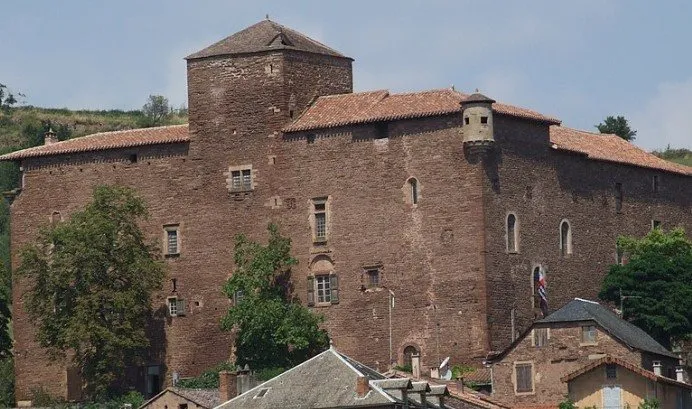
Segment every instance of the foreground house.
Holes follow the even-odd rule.
[[[11,239],[13,268],[19,267],[19,249],[34,241],[41,227],[64,220],[87,203],[96,185],[117,184],[133,187],[149,204],[150,218],[140,226],[148,238],[159,242],[170,280],[154,298],[156,316],[150,321],[151,346],[141,367],[127,368],[124,381],[151,397],[173,382],[173,373],[190,378],[231,357],[233,336],[220,330],[219,321],[230,305],[220,290],[233,270],[233,238],[241,232],[257,242],[266,239],[266,223],[275,222],[292,241],[292,252],[299,262],[291,272],[296,296],[327,318],[325,326],[339,350],[381,371],[420,353],[422,371],[437,367],[446,355],[455,363],[477,363],[492,350],[502,350],[535,320],[576,295],[595,297],[607,266],[617,261],[615,242],[619,234],[644,235],[655,224],[665,228],[681,226],[692,232],[692,168],[663,161],[614,135],[595,134],[563,127],[559,119],[529,109],[499,102],[479,93],[461,93],[452,88],[397,94],[384,90],[353,93],[353,59],[290,28],[266,19],[187,57],[189,125],[106,132],[60,142],[48,134],[44,145],[0,156],[0,161],[16,161],[22,168],[22,187],[11,194]],[[51,363],[37,343],[21,299],[28,283],[16,276],[12,287],[16,399],[26,401],[35,387],[72,400],[82,381],[66,363]],[[437,39],[456,44],[470,39]]]
[[[619,358],[605,357],[563,377],[562,381],[567,383],[570,397],[579,408],[593,407],[606,409],[627,407],[636,408],[646,398],[659,400],[661,409],[685,409],[692,408],[692,385],[682,381],[682,368],[677,369],[677,379],[673,379],[645,369]]]
[[[448,394],[446,385],[436,385],[423,381],[415,381],[408,378],[386,378],[381,374],[346,356],[331,348],[293,368],[220,405],[216,409],[271,409],[285,407],[293,409],[325,409],[375,407],[383,409],[393,409],[403,407],[440,409],[445,407],[444,400]]]
[[[543,319],[539,320],[504,351],[489,360],[492,364],[493,398],[514,405],[542,405],[559,403],[568,392],[567,384],[560,379],[565,376],[609,357],[645,371],[655,372],[669,379],[675,379],[680,359],[638,327],[622,319],[606,307],[595,302],[577,298]]]

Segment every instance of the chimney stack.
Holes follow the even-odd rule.
[[[684,372],[684,368],[681,366],[677,366],[675,370],[676,376],[676,380],[680,382],[685,382]]]
[[[658,376],[662,376],[662,365],[660,361],[653,361],[653,372]]]
[[[368,379],[364,376],[358,376],[356,383],[356,392],[357,396],[362,398],[363,397],[368,393],[370,389]]]
[[[50,129],[44,134],[44,145],[48,145],[53,144],[58,142],[57,136],[56,135],[52,128],[48,128]]]
[[[220,402],[224,403],[237,396],[237,373],[228,371],[220,371],[219,374],[219,392]]]
[[[420,360],[420,355],[419,353],[415,353],[411,355],[411,359],[412,375],[414,379],[420,379],[421,375]]]

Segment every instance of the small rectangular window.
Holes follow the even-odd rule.
[[[178,311],[177,306],[178,306],[177,301],[177,297],[170,297],[167,299],[169,314],[172,318],[178,315]]]
[[[547,328],[536,328],[533,330],[534,340],[534,346],[537,347],[543,347],[548,345],[549,335],[549,329]]]
[[[623,197],[623,190],[622,183],[616,183],[615,186],[615,209],[617,213],[621,213],[622,211]]]
[[[617,365],[615,364],[607,364],[605,368],[606,372],[606,378],[609,379],[616,379],[617,377]]]
[[[251,169],[243,169],[239,170],[231,170],[231,190],[236,191],[247,191],[252,190],[252,173]]]
[[[464,121],[465,125],[469,125],[470,123],[470,119],[468,116],[464,118]]]
[[[330,275],[319,275],[315,277],[315,281],[317,297],[317,303],[323,304],[326,303],[331,303],[331,298]]]
[[[661,228],[661,221],[659,220],[652,220],[652,229],[657,229]]]
[[[533,392],[533,363],[522,363],[520,364],[515,364],[516,382],[516,393],[529,393]]]
[[[488,117],[486,116],[481,116],[480,120],[481,124],[487,124],[488,122]]]
[[[322,243],[327,241],[327,203],[326,199],[313,199],[313,215],[314,219],[313,223],[313,236],[314,242]]]
[[[375,288],[379,287],[380,283],[380,274],[379,269],[370,269],[366,271],[367,281],[367,288]]]
[[[167,256],[172,256],[180,254],[180,244],[179,225],[168,225],[164,227],[164,246],[165,252],[163,253]]]
[[[588,326],[581,326],[581,344],[597,344],[597,331],[595,326],[590,325]]]

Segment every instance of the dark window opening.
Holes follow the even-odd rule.
[[[480,120],[481,124],[487,124],[488,122],[488,117],[486,116],[481,116]]]
[[[412,356],[416,354],[418,354],[418,350],[413,346],[406,346],[408,347],[404,348],[403,355],[403,364],[404,370],[406,370],[411,371],[412,367]]]
[[[409,178],[410,199],[412,204],[417,204],[418,202],[418,186],[417,181],[415,178],[411,178],[410,180]]]
[[[292,120],[294,117],[294,110],[289,110],[289,115]]]
[[[129,162],[132,163],[137,163],[138,159],[138,158],[137,154],[133,154],[129,155]]]
[[[506,225],[507,233],[507,252],[517,252],[516,227],[516,217],[513,213],[507,216],[507,227]]]
[[[661,221],[659,220],[652,220],[652,229],[660,229],[661,227]]]
[[[315,134],[309,134],[306,136],[306,140],[308,144],[310,144],[314,143],[316,138]]]
[[[623,193],[622,183],[616,183],[615,186],[615,209],[617,213],[622,213]]]
[[[367,287],[370,288],[375,288],[379,287],[380,283],[380,273],[378,269],[371,269],[367,271]]]
[[[468,116],[464,118],[465,125],[469,125],[470,123],[470,119]]]
[[[388,123],[384,122],[375,125],[375,139],[384,139],[388,138]]]
[[[617,377],[617,365],[613,364],[607,364],[606,367],[606,378],[609,379],[616,379]]]

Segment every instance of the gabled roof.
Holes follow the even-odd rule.
[[[129,147],[170,143],[185,142],[189,141],[188,124],[135,129],[97,133],[47,145],[42,145],[13,152],[0,156],[0,161],[5,161],[44,156],[102,150]]]
[[[219,409],[264,409],[284,407],[289,403],[292,409],[309,409],[371,406],[376,405],[393,405],[395,400],[380,388],[370,382],[370,390],[364,397],[358,397],[356,391],[357,377],[364,376],[370,380],[377,375],[377,379],[383,379],[381,375],[369,368],[363,371],[359,370],[334,349],[331,348],[293,368],[218,406]]]
[[[461,102],[470,96],[450,89],[438,89],[409,93],[391,94],[386,90],[324,96],[318,97],[312,104],[297,120],[285,127],[283,131],[288,133],[316,129],[324,129],[348,125],[426,117],[456,113],[461,111]],[[493,103],[493,112],[553,124],[560,124],[559,120],[528,109],[499,103]]]
[[[589,132],[557,126],[550,126],[550,137],[553,149],[568,151],[585,155],[590,159],[627,164],[631,165],[668,171],[685,175],[692,175],[692,167],[687,166],[667,161],[645,151],[617,136],[612,134],[603,134]]]
[[[622,342],[635,349],[678,359],[676,355],[669,351],[643,330],[631,323],[622,319],[612,311],[596,302],[582,299],[576,298],[546,317],[536,322],[536,324],[546,324],[570,322],[593,321],[614,337],[618,339]]]
[[[218,388],[212,389],[198,389],[174,387],[169,387],[143,403],[139,408],[144,408],[162,396],[167,393],[173,393],[196,404],[201,407],[211,409],[220,404],[220,397]]]
[[[561,382],[568,382],[603,365],[610,364],[615,364],[655,382],[659,382],[681,387],[687,389],[692,390],[692,385],[669,378],[663,376],[657,375],[653,372],[647,370],[618,358],[608,356],[599,359],[571,373],[566,375],[561,378]]]
[[[286,49],[333,56],[337,57],[348,58],[337,51],[301,33],[270,20],[266,19],[242,30],[185,58],[189,60],[216,56],[252,53]]]

